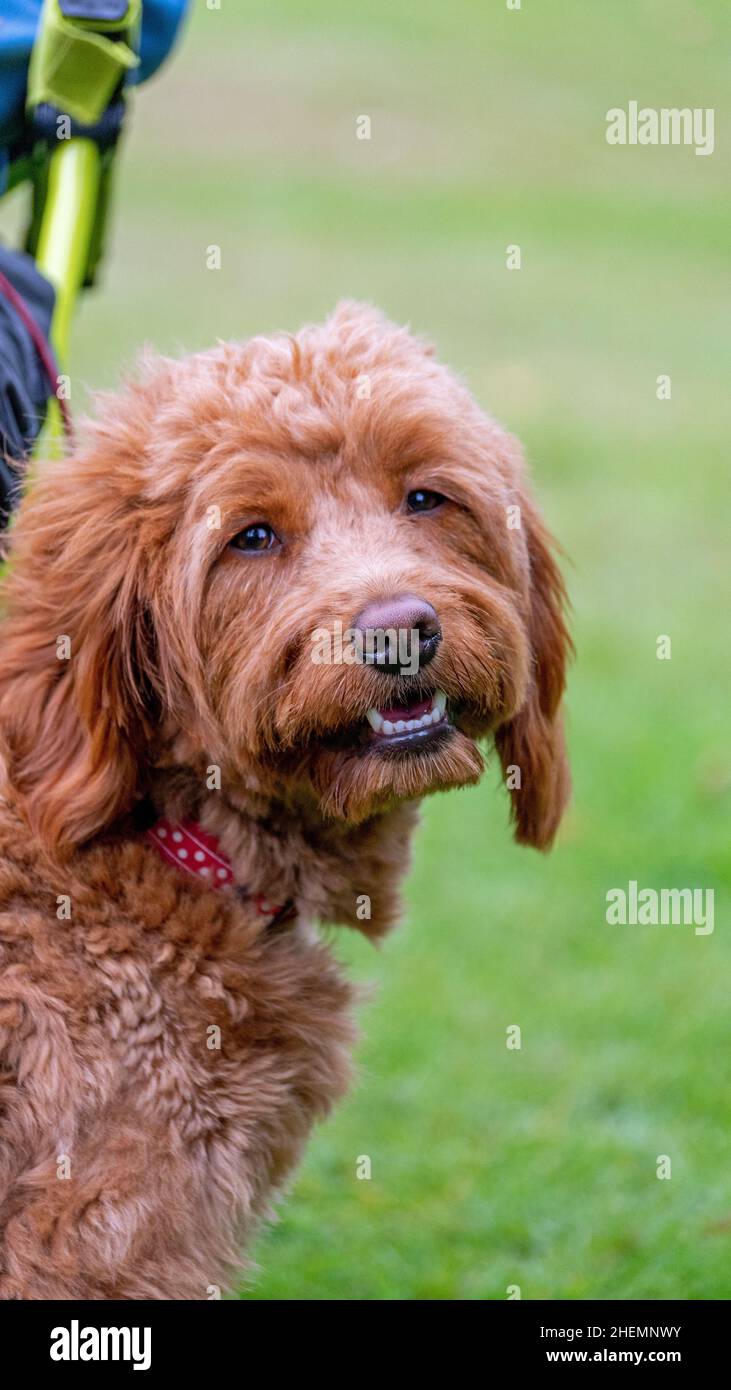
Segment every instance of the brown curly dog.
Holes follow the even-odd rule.
[[[366,307],[345,303],[325,324],[294,335],[228,345],[178,361],[151,359],[138,380],[108,400],[73,456],[41,467],[13,527],[0,638],[0,740],[0,1297],[33,1299],[204,1299],[232,1282],[245,1246],[296,1163],[314,1121],[326,1115],[348,1083],[353,991],[314,926],[346,923],[376,937],[394,922],[420,796],[478,780],[484,763],[476,741],[492,736],[506,772],[518,840],[545,848],[554,836],[569,790],[559,711],[568,645],[561,579],[524,480],[519,448],[421,342]]]

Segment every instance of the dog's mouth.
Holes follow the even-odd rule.
[[[403,704],[380,708],[372,707],[367,711],[364,742],[367,747],[383,750],[391,749],[406,752],[424,749],[434,740],[442,740],[447,733],[453,729],[447,709],[447,697],[444,691],[438,691],[411,704]]]
[[[463,719],[469,716],[469,707],[440,690],[404,689],[404,683],[392,695],[392,703],[370,707],[357,721],[310,738],[306,769],[319,796],[322,815],[357,823],[399,800],[412,800],[438,789],[461,786],[478,781],[484,766],[475,738],[462,730]],[[294,770],[302,770],[303,762],[301,754]],[[388,699],[386,683],[381,698]]]

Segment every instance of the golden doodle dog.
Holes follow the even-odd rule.
[[[8,1299],[206,1299],[212,1286],[231,1287],[245,1247],[300,1156],[313,1122],[325,1116],[349,1084],[353,990],[314,926],[345,923],[376,937],[394,923],[420,797],[477,781],[484,765],[478,742],[493,739],[507,776],[518,840],[545,849],[554,836],[569,790],[560,711],[568,646],[562,582],[524,476],[519,448],[421,342],[368,307],[344,303],[325,324],[292,335],[228,345],[177,361],[149,359],[139,379],[108,399],[71,457],[41,467],[12,529],[0,631],[0,1297]]]

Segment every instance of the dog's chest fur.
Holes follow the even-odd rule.
[[[0,1293],[5,1297],[206,1297],[239,1261],[239,1247],[296,1161],[313,1121],[325,1114],[347,1086],[353,1030],[350,1015],[352,992],[328,950],[297,927],[269,933],[246,903],[204,891],[164,864],[137,838],[82,851],[63,871],[45,867],[11,809],[0,811]]]

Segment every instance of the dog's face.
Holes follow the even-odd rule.
[[[53,839],[79,840],[104,824],[138,793],[161,740],[202,764],[218,764],[225,784],[251,787],[278,800],[315,804],[323,817],[359,821],[399,800],[477,780],[483,764],[476,740],[494,735],[508,776],[519,838],[544,847],[551,840],[566,799],[567,777],[558,712],[567,650],[561,582],[533,505],[525,491],[518,447],[419,342],[361,306],[343,305],[325,326],[288,338],[226,346],[178,363],[158,362],[105,411],[87,450],[46,473],[24,506],[17,531],[6,638],[17,657],[0,693],[20,778]],[[37,737],[24,747],[23,721],[61,721],[74,753],[55,771],[56,809],[50,813]],[[40,649],[65,634],[72,642],[67,663]]]

